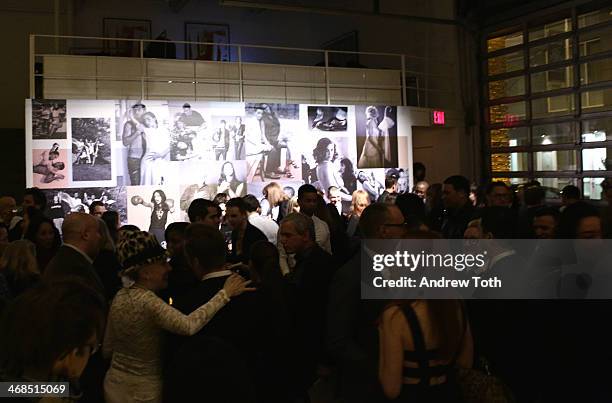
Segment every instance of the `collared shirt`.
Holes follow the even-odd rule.
[[[213,272],[207,274],[202,277],[201,281],[204,281],[213,278],[228,276],[229,276],[234,273],[233,272],[229,270],[222,270]]]
[[[89,263],[93,265],[93,260],[84,252],[80,249],[75,246],[68,243],[64,243],[63,245],[71,248],[81,254]]]
[[[277,235],[279,228],[278,224],[273,220],[270,217],[258,215],[257,213],[249,215],[248,220],[250,224],[256,227],[264,233],[270,242],[276,244],[277,242]]]
[[[332,253],[329,228],[326,222],[313,215],[311,217],[313,221],[315,234],[315,241],[321,248],[330,254]],[[287,254],[279,238],[277,242],[277,247],[279,251],[280,264],[281,272],[285,275],[290,272],[295,265],[295,260],[292,254]]]

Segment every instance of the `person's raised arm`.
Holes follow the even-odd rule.
[[[239,295],[246,291],[251,291],[255,289],[247,287],[250,282],[238,275],[232,274],[226,281],[223,288],[212,298],[207,302],[188,315],[185,315],[176,309],[166,303],[160,298],[151,293],[151,300],[148,306],[152,313],[155,321],[161,328],[172,333],[189,336],[193,335],[201,330],[214,316],[219,310],[229,302],[232,297]]]

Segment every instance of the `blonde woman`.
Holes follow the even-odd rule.
[[[349,219],[347,227],[347,235],[351,236],[356,236],[357,234],[359,219],[362,213],[365,209],[370,203],[368,192],[361,190],[357,190],[352,194],[352,198],[351,205],[349,215]]]
[[[261,201],[261,215],[271,217],[277,223],[281,221],[283,217],[287,215],[288,210],[287,206],[289,198],[277,182],[271,182],[263,188],[262,194],[266,198]]]
[[[40,272],[37,265],[35,246],[30,240],[19,240],[8,244],[0,259],[0,271],[5,277],[11,296],[15,297],[37,284],[40,278]]]

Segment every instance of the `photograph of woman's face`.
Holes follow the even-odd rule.
[[[159,192],[155,192],[154,194],[154,198],[155,204],[161,204],[163,199],[160,193]]]
[[[152,128],[156,127],[156,119],[151,115],[145,115],[144,118],[144,125],[148,128]]]
[[[228,163],[223,166],[223,174],[225,175],[226,179],[232,178],[235,176],[235,172],[232,164],[231,164]]]
[[[332,143],[330,143],[326,148],[324,156],[324,161],[330,161],[332,160],[335,153],[335,145]]]

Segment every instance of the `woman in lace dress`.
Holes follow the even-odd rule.
[[[103,349],[104,355],[112,357],[111,364],[104,381],[105,399],[107,403],[122,403],[141,402],[160,403],[162,399],[162,348],[165,331],[181,335],[193,335],[203,328],[223,306],[229,302],[230,298],[250,289],[246,287],[248,282],[238,275],[229,276],[224,286],[213,298],[190,314],[186,316],[165,302],[155,294],[166,287],[170,268],[167,262],[167,253],[158,243],[154,236],[142,231],[127,231],[118,243],[118,252],[121,263],[124,268],[123,275],[133,281],[133,285],[126,287],[119,291],[113,300],[108,319]]]

